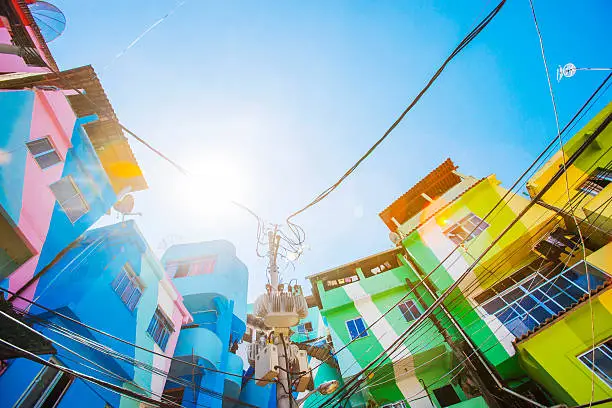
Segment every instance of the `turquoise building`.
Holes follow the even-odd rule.
[[[244,364],[243,359],[235,353],[245,333],[247,312],[248,269],[237,257],[235,248],[230,242],[221,240],[193,244],[176,245],[168,249],[162,258],[162,262],[169,277],[183,297],[185,306],[193,318],[193,322],[182,327],[174,355],[176,359],[197,364],[199,368],[174,360],[170,370],[170,376],[182,378],[198,386],[185,387],[172,381],[167,381],[165,394],[186,407],[204,406],[213,407],[232,406],[240,397]],[[224,395],[224,401],[217,396]]]

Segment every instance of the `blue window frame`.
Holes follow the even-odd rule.
[[[593,370],[598,377],[610,387],[612,388],[612,338],[594,348],[577,357],[589,370]]]
[[[142,285],[140,283],[139,279],[128,264],[125,264],[121,270],[112,282],[112,286],[114,290],[119,296],[123,302],[128,308],[132,312],[138,303],[142,295],[143,289]]]
[[[514,336],[519,337],[579,300],[584,295],[588,293],[588,287],[595,288],[607,280],[609,276],[594,266],[581,261],[571,267],[564,270],[556,276],[545,276],[539,273],[534,273],[522,281],[487,301],[482,306],[487,313],[495,315]],[[587,279],[586,268],[588,267],[590,285]]]
[[[163,350],[165,350],[169,337],[173,330],[172,324],[169,320],[159,308],[157,308],[151,320],[147,331],[151,336],[157,345]]]
[[[359,338],[367,337],[369,335],[366,329],[365,323],[362,317],[358,317],[358,318],[346,321],[346,325],[350,336],[352,341]]]
[[[302,334],[307,334],[307,332],[306,327],[304,323],[297,325],[297,333]]]
[[[413,300],[409,300],[402,303],[398,306],[402,314],[408,323],[414,320],[421,315],[420,311]]]

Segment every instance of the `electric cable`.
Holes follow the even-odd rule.
[[[591,135],[589,135],[586,139],[567,161],[565,166],[557,171],[546,184],[519,213],[513,220],[491,243],[477,258],[477,261],[473,263],[457,278],[453,284],[449,286],[439,298],[420,316],[415,321],[403,334],[405,336],[410,335],[414,330],[414,328],[421,324],[448,296],[452,291],[456,289],[459,285],[473,269],[475,266],[501,239],[526,213],[552,186],[559,178],[563,176],[568,166],[572,165],[576,160],[584,151],[606,128],[612,120],[612,114],[609,114]],[[384,353],[367,366],[361,371],[365,371],[376,364],[375,368],[381,365],[382,361],[376,363]],[[354,382],[354,378],[343,385],[336,393],[337,393],[347,388]],[[397,347],[397,340],[388,348]]]
[[[13,295],[15,298],[23,300],[30,304],[46,311],[54,315],[98,333],[125,344],[139,349],[169,360],[203,369],[208,371],[242,378],[242,375],[235,374],[202,366],[175,358],[146,348],[128,341],[99,329],[49,308],[39,303],[18,295],[14,292],[6,288],[0,287],[0,291]],[[262,380],[264,379],[254,378],[256,380]]]
[[[604,210],[599,211],[601,210],[600,209],[603,205],[605,210],[610,203],[611,200],[612,202],[612,197],[605,202],[607,203],[605,203],[601,205],[596,209],[595,208],[595,212],[598,212],[598,216],[595,221],[596,221]],[[496,332],[503,327],[503,323],[505,322],[502,322],[502,325],[501,325],[490,335],[489,336],[485,342],[483,342],[481,346],[485,344],[491,336],[493,336],[495,332]],[[572,251],[572,253],[576,251],[578,249],[578,245],[575,245]],[[523,321],[529,315],[529,311],[528,314],[522,317]],[[553,284],[560,276],[559,274],[553,283]],[[562,264],[560,264],[556,266],[565,266]],[[581,223],[585,221],[585,219],[584,219],[580,221],[582,222]],[[529,294],[525,294],[523,297],[527,296]],[[592,230],[591,235],[595,232],[593,231]],[[495,344],[491,346],[493,347],[497,345]],[[510,332],[508,335],[511,334]],[[529,275],[532,276],[534,275]]]
[[[429,89],[453,59],[477,37],[499,12],[506,2],[502,0],[457,46],[440,66],[424,87],[411,102],[390,127],[386,130],[381,138],[377,140],[375,144],[350,168],[345,173],[340,179],[321,193],[313,200],[304,207],[290,214],[286,219],[287,225],[293,225],[290,220],[316,204],[326,197],[342,183],[390,134],[419,101],[422,97]]]
[[[557,142],[556,138],[549,143],[539,155],[514,183],[504,195],[482,219],[482,221],[470,231],[469,236],[477,230],[484,221],[488,219],[498,206],[506,201],[505,200],[527,174],[533,169],[540,160]],[[562,134],[575,123],[579,116],[589,105],[594,98],[598,95],[601,90],[612,77],[610,73],[599,86],[595,90],[586,101],[573,116],[561,132]],[[457,244],[449,254],[441,261],[427,274],[425,278],[429,277],[438,269],[467,241],[464,238],[461,243]],[[385,317],[388,313],[406,299],[420,284],[419,283],[385,313],[370,325],[363,330],[362,334]],[[356,339],[353,339],[338,350],[319,365],[325,362],[330,358],[336,355],[348,347]]]

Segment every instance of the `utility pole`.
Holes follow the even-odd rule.
[[[273,230],[268,232],[268,253],[269,259],[268,270],[270,278],[270,284],[266,286],[266,293],[259,296],[254,305],[254,314],[263,319],[265,324],[273,330],[266,335],[265,344],[256,344],[255,372],[255,377],[266,380],[256,382],[263,386],[273,381],[277,384],[276,388],[277,408],[298,408],[293,398],[292,391],[294,386],[290,372],[308,372],[307,353],[290,343],[290,327],[297,325],[300,319],[306,317],[308,313],[307,305],[300,286],[288,286],[285,292],[285,285],[279,283],[279,273],[277,260],[280,243],[280,237],[277,224]],[[310,373],[299,377],[294,391],[305,391],[310,379]]]
[[[277,379],[277,385],[276,389],[277,403],[277,408],[291,408],[293,400],[291,393],[291,388],[290,375],[288,371],[289,364],[288,361],[287,349],[288,345],[285,336],[288,336],[288,329],[284,334],[281,328],[275,328],[275,334],[274,343],[277,345],[279,373]],[[272,291],[278,293],[279,291],[279,275],[277,263],[278,250],[280,241],[280,237],[277,232],[278,227],[275,224],[274,231],[268,231],[269,255],[269,266],[268,266]]]

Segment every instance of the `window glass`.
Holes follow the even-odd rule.
[[[483,304],[482,307],[487,313],[495,315],[517,338],[576,302],[588,292],[588,286],[585,263],[581,261],[573,266],[565,269],[558,274],[547,277],[537,272],[510,288],[493,297]],[[589,264],[588,268],[591,284],[591,288],[595,288],[610,278],[606,274]]]
[[[355,319],[347,321],[346,324],[349,334],[352,340],[359,338],[368,336],[368,333],[363,318],[360,317]]]
[[[593,370],[598,377],[610,387],[612,388],[612,339],[608,339],[607,341],[590,350],[579,357],[580,361],[587,366],[589,370]]]
[[[157,308],[152,318],[147,331],[152,337],[156,344],[163,350],[164,350],[167,344],[170,334],[173,330],[172,324],[165,316],[161,310]]]
[[[601,168],[597,168],[583,183],[578,189],[579,190],[588,194],[595,196],[599,193],[612,182],[612,170]]]
[[[471,213],[460,220],[445,231],[445,235],[454,243],[457,245],[470,240],[481,234],[489,225],[489,224],[485,222],[479,217],[472,213]]]
[[[65,392],[73,380],[71,376],[55,368],[45,366],[38,374],[27,390],[15,405],[18,408],[30,408],[34,407],[47,408],[51,408],[57,406]],[[61,365],[58,360],[52,357],[49,361],[57,365]]]
[[[50,185],[50,188],[55,196],[59,204],[67,215],[71,222],[75,222],[88,211],[88,207],[87,203],[71,177],[67,176]]]
[[[399,305],[399,308],[407,322],[409,322],[414,320],[421,315],[421,313],[414,302],[415,301],[409,300],[405,302],[404,302]]]
[[[143,291],[142,285],[130,266],[127,263],[118,274],[111,285],[122,301],[127,306],[130,311],[133,311],[138,303]]]
[[[36,161],[41,168],[45,169],[61,161],[61,159],[53,147],[48,137],[36,140],[26,143],[26,145]]]

